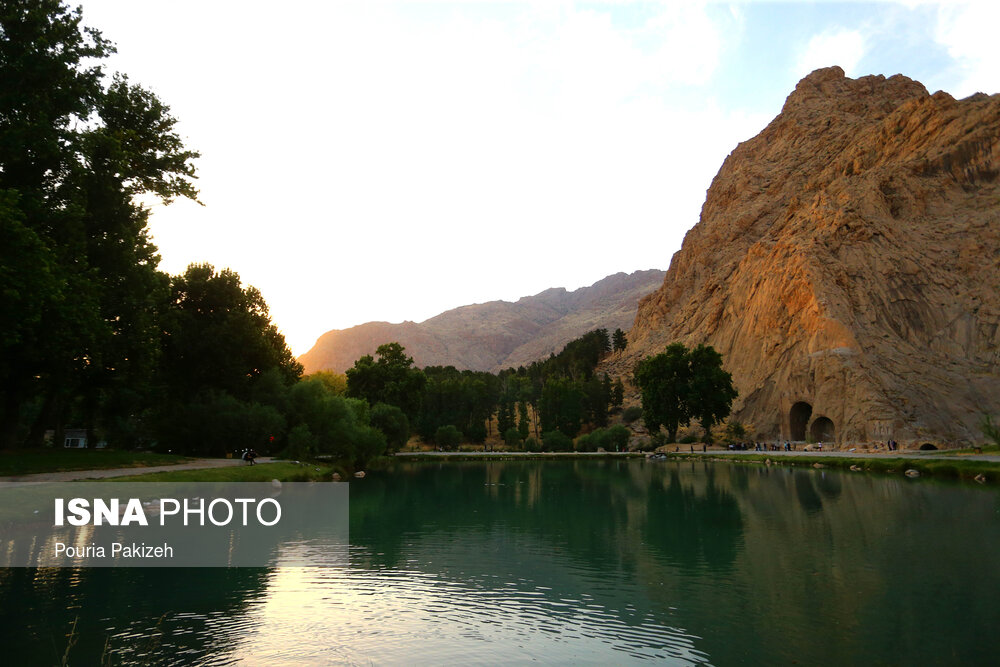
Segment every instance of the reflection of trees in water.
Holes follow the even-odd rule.
[[[692,486],[683,484],[677,467],[671,467],[669,477],[669,483],[666,487],[656,480],[649,486],[647,519],[644,534],[646,541],[673,564],[689,567],[705,564],[714,569],[724,569],[732,566],[735,561],[742,536],[742,516],[735,497],[716,483],[713,469],[709,469],[704,491],[698,494]]]
[[[640,495],[624,462],[560,462],[554,465],[536,462],[490,462],[431,464],[401,464],[389,474],[370,476],[351,493],[351,545],[365,547],[365,553],[353,552],[352,563],[362,558],[378,566],[393,567],[400,565],[405,543],[436,531],[461,533],[467,540],[505,526],[561,546],[569,554],[628,568],[628,559],[622,554],[631,499]]]
[[[793,474],[796,496],[801,507],[809,514],[821,511],[823,508],[823,502],[814,485],[812,473],[803,471],[795,471]]]
[[[0,636],[5,664],[58,664],[62,658],[74,620],[79,617],[76,628],[77,642],[69,652],[69,664],[99,664],[107,640],[112,663],[162,664],[183,655],[195,662],[199,656],[220,656],[233,649],[248,627],[240,616],[250,603],[265,593],[269,570],[259,568],[82,568],[0,569]]]
[[[683,486],[678,468],[624,461],[530,462],[439,463],[401,463],[392,473],[369,477],[351,492],[351,545],[365,547],[363,551],[355,550],[351,557],[384,567],[399,566],[408,542],[434,531],[461,533],[467,539],[506,526],[559,547],[568,555],[624,571],[634,568],[636,531],[660,553],[686,565],[704,561],[713,566],[726,566],[735,558],[742,524],[738,503],[729,491],[715,481],[715,466],[698,466],[699,477],[708,480],[703,489]],[[669,470],[669,484],[663,481]]]

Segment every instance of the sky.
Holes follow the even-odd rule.
[[[697,222],[706,191],[728,153],[768,125],[800,78],[820,67],[840,65],[849,77],[902,74],[957,97],[1000,92],[1000,52],[994,41],[1000,3],[658,2],[368,2],[286,0],[282,3],[220,0],[84,0],[84,24],[101,30],[119,49],[106,66],[153,90],[170,108],[188,148],[196,151],[201,205],[186,201],[151,205],[151,232],[162,258],[160,269],[176,275],[195,262],[230,268],[263,293],[273,319],[296,355],[306,352],[322,333],[371,321],[420,321],[460,305],[532,295],[550,287],[580,288],[616,272],[668,267],[686,232]]]

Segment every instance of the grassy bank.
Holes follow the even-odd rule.
[[[0,476],[12,476],[39,473],[136,467],[137,468],[181,463],[192,459],[177,455],[102,449],[98,450],[76,449],[26,449],[0,452]]]
[[[329,481],[335,469],[332,465],[315,463],[276,462],[259,464],[253,466],[245,465],[217,468],[169,471],[110,478],[102,481],[121,482],[266,482],[274,479],[287,482],[310,481]]]
[[[818,464],[824,467],[849,470],[853,467],[860,471],[887,474],[904,474],[908,470],[915,470],[923,476],[967,480],[971,481],[981,474],[984,481],[992,483],[1000,483],[1000,462],[970,460],[957,458],[945,460],[898,457],[885,458],[812,456],[789,456],[758,454],[728,454],[721,456],[714,456],[703,454],[668,453],[669,460],[693,460],[727,462],[746,462],[764,464],[769,460],[772,465],[813,467]]]

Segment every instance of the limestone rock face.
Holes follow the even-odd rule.
[[[984,411],[1000,414],[1000,95],[978,95],[959,101],[942,92],[930,95],[921,84],[903,76],[847,78],[839,67],[815,71],[799,83],[779,114],[759,135],[741,144],[728,156],[708,191],[699,223],[689,231],[659,290],[641,301],[625,355],[610,362],[613,369],[627,375],[637,359],[659,352],[671,342],[712,344],[722,354],[740,395],[733,416],[752,425],[758,437],[847,441],[935,439],[955,442],[980,438],[977,425]]]
[[[323,335],[311,350],[299,358],[307,373],[322,370],[344,371],[363,355],[373,354],[379,345],[398,341],[419,367],[434,365],[453,365],[460,369],[491,371],[527,364],[559,350],[569,341],[597,328],[628,329],[634,319],[639,299],[657,289],[666,274],[662,271],[650,270],[615,274],[590,286],[570,292],[562,288],[553,288],[515,302],[497,301],[460,307],[446,312],[420,323],[406,322],[399,324],[371,322],[348,329],[331,331]]]

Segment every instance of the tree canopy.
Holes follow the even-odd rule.
[[[722,356],[710,346],[699,345],[690,352],[682,343],[673,343],[662,353],[642,360],[635,366],[634,379],[642,394],[643,417],[650,432],[657,432],[662,427],[666,428],[670,443],[675,441],[678,428],[689,423],[692,418],[699,419],[709,439],[711,426],[727,417],[737,393],[733,387],[731,375],[722,369]]]

